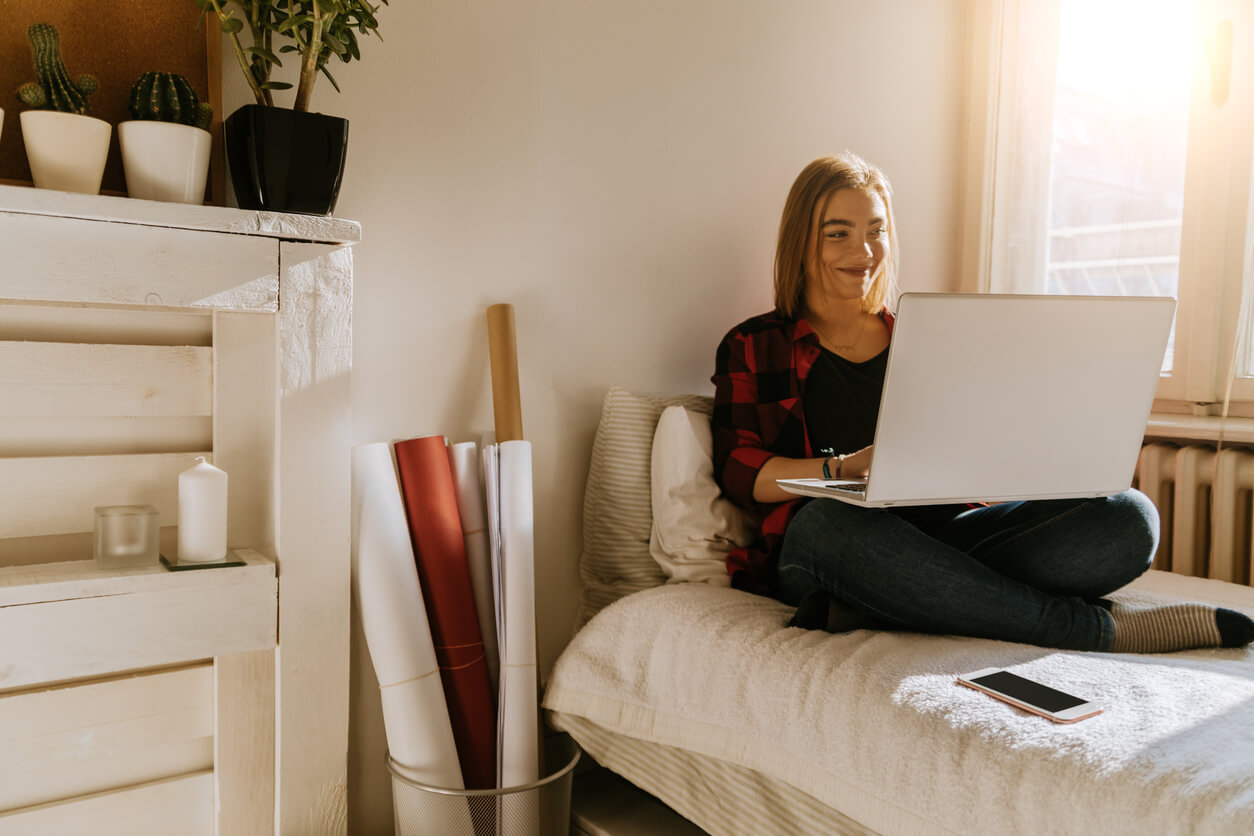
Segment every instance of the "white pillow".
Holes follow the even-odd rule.
[[[679,406],[669,406],[661,413],[653,440],[651,463],[652,513],[653,521],[649,551],[670,582],[696,582],[729,587],[730,580],[724,561],[729,551],[751,543],[756,534],[752,515],[723,496],[714,476],[712,453],[712,432],[708,416]]]

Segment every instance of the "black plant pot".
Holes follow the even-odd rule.
[[[291,109],[250,104],[240,107],[224,121],[226,153],[238,206],[244,209],[327,215],[333,211],[340,188],[346,156],[349,123],[346,119],[322,114],[295,111]]]

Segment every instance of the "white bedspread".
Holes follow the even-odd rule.
[[[582,716],[619,734],[715,757],[782,779],[881,833],[1254,833],[1254,651],[1212,650],[1156,655],[1078,653],[976,639],[868,631],[837,635],[784,627],[792,609],[766,598],[704,585],[667,585],[628,596],[605,609],[579,632],[553,668],[543,705],[550,710]],[[1072,725],[1057,725],[954,683],[955,675],[997,665],[1103,704],[1104,714]],[[1254,589],[1153,571],[1120,597],[1165,596],[1213,601],[1254,614]]]

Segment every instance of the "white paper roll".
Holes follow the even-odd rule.
[[[464,541],[478,619],[484,645],[487,669],[494,695],[499,685],[499,659],[490,549],[484,493],[477,445],[473,442],[462,442],[447,447],[456,489],[459,515],[462,523]]]
[[[352,457],[354,586],[370,656],[380,685],[386,734],[391,757],[405,769],[407,776],[433,786],[460,790],[464,786],[416,566],[392,451],[388,443],[371,443],[353,448]]]
[[[492,582],[494,612],[499,656],[504,655],[504,625],[502,617],[502,594],[500,556],[500,516],[499,501],[500,497],[499,446],[485,441],[482,451],[485,495],[486,525],[489,539],[490,575]]]
[[[513,787],[530,783],[540,778],[538,735],[539,715],[536,657],[534,549],[531,444],[525,441],[509,441],[499,444],[501,555],[503,589],[502,610],[504,638],[501,644],[500,753],[502,787]]]

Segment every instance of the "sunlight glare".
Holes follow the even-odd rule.
[[[1188,93],[1192,69],[1197,0],[1061,0],[1060,45],[1057,77],[1058,85],[1129,110],[1153,109],[1158,102]]]

